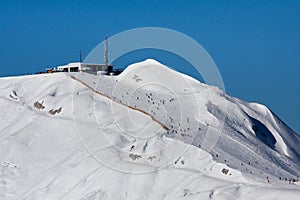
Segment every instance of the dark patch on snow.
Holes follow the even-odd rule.
[[[260,140],[265,144],[274,149],[275,149],[275,145],[276,141],[275,137],[273,135],[265,125],[258,120],[249,116],[249,117],[253,124],[252,127],[252,129],[255,133],[256,137]]]

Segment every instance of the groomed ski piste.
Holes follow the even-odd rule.
[[[186,75],[177,72],[153,60],[148,60],[128,66],[124,72],[118,76],[100,76],[84,73],[59,73],[0,78],[0,200],[68,199],[92,200],[105,199],[246,199],[298,199],[300,194],[299,178],[300,174],[300,137],[265,106],[255,103],[249,103],[228,95],[218,88],[206,85]]]

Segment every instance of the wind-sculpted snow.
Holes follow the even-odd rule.
[[[96,76],[84,73],[63,73],[4,78],[0,80],[0,199],[31,199],[78,199],[87,200],[110,199],[265,199],[298,199],[300,192],[298,180],[299,172],[299,137],[266,107],[255,103],[248,103],[229,96],[217,88],[205,85],[187,76],[174,71],[152,60],[147,61],[129,66],[121,75],[115,77],[105,76]],[[169,128],[164,130],[150,115]],[[77,80],[71,79],[73,75]]]

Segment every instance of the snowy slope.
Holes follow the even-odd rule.
[[[239,169],[248,173],[255,173],[260,177],[275,175],[276,179],[283,178],[293,178],[299,176],[299,154],[300,150],[299,141],[299,136],[292,131],[265,106],[254,103],[248,103],[229,96],[217,88],[203,84],[187,76],[172,70],[153,60],[150,59],[144,62],[131,65],[119,77],[103,77],[97,80],[93,80],[88,74],[78,74],[79,78],[86,82],[91,86],[125,104],[142,109],[154,116],[169,127],[168,136],[177,138],[185,142],[212,152],[213,154],[218,156],[215,159],[228,165],[234,168]],[[106,84],[115,82],[115,84]],[[251,165],[251,161],[255,166]]]
[[[227,95],[217,88],[205,85],[187,76],[174,71],[153,60],[146,61],[129,66],[121,75],[114,77],[98,76],[82,73],[63,74],[65,73],[0,78],[0,199],[134,199],[297,199],[300,193],[299,183],[289,184],[289,179],[296,179],[299,175],[299,137],[266,107],[258,104],[245,102]],[[166,125],[168,130],[163,129],[153,118]],[[86,84],[85,85],[71,78],[72,75]],[[98,95],[86,85],[99,92]]]

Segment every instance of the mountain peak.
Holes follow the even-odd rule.
[[[214,87],[206,85],[150,59],[130,66],[120,76],[100,76],[84,73],[61,73],[15,78],[0,79],[0,104],[1,108],[0,123],[0,172],[5,184],[0,183],[1,190],[0,196],[9,199],[40,199],[44,198],[87,199],[105,198],[110,199],[139,199],[147,197],[155,199],[169,198],[204,199],[234,197],[260,197],[267,198],[276,190],[280,191],[276,197],[283,198],[291,196],[297,198],[300,190],[296,180],[300,175],[299,137],[265,106],[259,104],[246,102],[228,95]],[[164,130],[161,125],[168,127]]]

